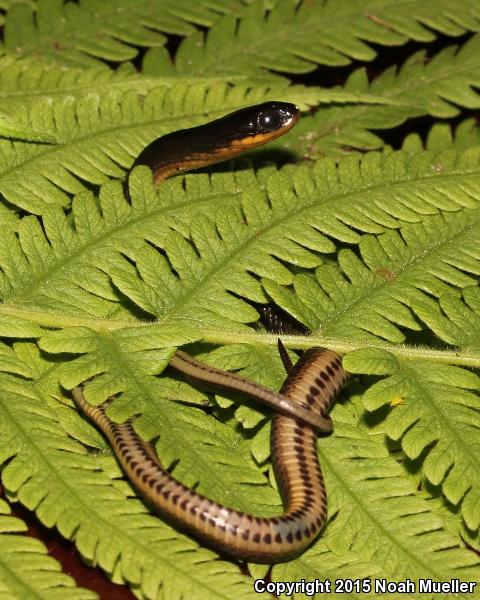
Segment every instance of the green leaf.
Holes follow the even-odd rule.
[[[36,510],[39,519],[48,527],[56,526],[63,536],[74,539],[79,550],[86,559],[113,574],[118,581],[127,580],[138,586],[147,597],[155,597],[160,588],[172,598],[183,598],[193,586],[207,598],[253,597],[248,579],[241,575],[235,566],[218,560],[213,553],[199,548],[196,544],[150,515],[139,501],[127,497],[132,493],[123,486],[118,486],[103,470],[101,461],[66,434],[56,417],[56,412],[42,402],[32,385],[1,375],[3,393],[0,402],[0,461],[11,459],[7,467],[3,469],[2,480],[10,495],[14,495],[31,510]]]
[[[389,455],[382,436],[369,433],[362,422],[355,422],[351,408],[346,408],[344,415],[335,411],[336,434],[318,442],[320,460],[325,470],[329,494],[330,514],[335,516],[329,523],[321,540],[303,555],[294,561],[274,567],[272,576],[275,581],[324,580],[335,580],[341,572],[343,578],[394,578],[398,580],[426,578],[441,581],[457,576],[466,580],[475,578],[477,560],[474,555],[458,545],[438,514],[434,512],[428,502],[416,493],[415,486],[405,475],[402,466]]]
[[[9,515],[9,508],[5,501],[0,501],[0,525],[0,542],[2,550],[0,558],[0,597],[5,598],[22,600],[26,598],[36,600],[48,597],[54,600],[91,600],[98,598],[96,594],[83,588],[76,587],[73,578],[61,572],[60,566],[52,557],[48,556],[48,549],[37,540],[22,534],[26,531],[27,527],[20,519]]]
[[[369,94],[363,95],[295,86],[290,88],[286,82],[260,84],[242,83],[235,87],[213,81],[164,83],[160,80],[154,87],[148,86],[135,92],[136,77],[129,79],[127,92],[120,76],[116,78],[124,87],[110,93],[103,91],[110,79],[97,76],[94,91],[87,93],[81,91],[66,93],[65,81],[53,82],[47,75],[48,86],[55,92],[54,99],[44,90],[41,99],[36,98],[26,107],[22,101],[9,102],[9,112],[15,112],[15,118],[25,131],[41,129],[60,142],[55,146],[22,142],[12,144],[10,140],[0,140],[0,150],[4,158],[4,168],[0,175],[0,190],[8,201],[31,213],[44,214],[52,207],[68,207],[71,202],[71,195],[86,190],[85,182],[98,185],[113,177],[121,178],[142,148],[156,138],[169,132],[208,122],[251,104],[273,99],[291,101],[306,107],[325,101],[384,103],[391,102]],[[32,80],[39,75],[36,69],[31,76]],[[52,160],[56,167],[52,170]]]
[[[462,0],[453,11],[450,3],[444,0],[390,2],[365,0],[338,0],[334,2],[298,4],[292,0],[277,0],[268,7],[260,2],[255,2],[238,18],[228,15],[218,20],[205,36],[199,32],[188,37],[179,49],[176,58],[176,65],[180,74],[188,73],[205,74],[252,73],[252,67],[268,69],[278,72],[302,73],[313,70],[317,64],[334,65],[347,65],[351,58],[363,61],[370,61],[377,55],[367,42],[389,46],[403,44],[409,38],[421,41],[433,41],[435,30],[451,36],[461,35],[465,30],[479,30],[480,13],[474,0]],[[223,60],[218,61],[219,52]]]
[[[480,417],[478,409],[478,396],[470,391],[480,389],[480,378],[472,372],[449,365],[436,364],[429,361],[408,361],[400,359],[394,360],[385,353],[384,364],[389,366],[390,377],[372,385],[364,396],[364,405],[369,410],[375,410],[389,401],[392,407],[385,422],[385,432],[393,439],[401,439],[402,447],[408,457],[415,460],[422,454],[424,475],[434,485],[442,484],[443,493],[453,505],[461,503],[463,516],[468,527],[474,531],[480,524],[480,513],[478,500],[480,493],[478,464],[475,459],[480,447]],[[347,360],[346,367],[355,370],[361,368],[363,372],[378,373],[378,367],[369,368],[371,352],[359,351],[353,361]]]
[[[359,244],[360,258],[352,250],[339,250],[338,265],[324,264],[317,268],[315,275],[298,274],[293,281],[293,288],[282,286],[270,279],[264,281],[265,289],[276,302],[314,332],[318,332],[327,338],[343,338],[364,340],[376,338],[398,343],[405,341],[404,327],[414,331],[422,329],[412,314],[412,309],[420,316],[436,310],[437,303],[432,297],[450,293],[457,288],[469,288],[480,269],[477,239],[476,211],[462,210],[441,215],[433,215],[421,222],[404,225],[400,232],[390,231],[378,236],[364,235]],[[422,205],[421,194],[417,189],[417,203],[410,202],[409,213],[413,218],[413,210],[430,211],[428,205]],[[454,198],[445,196],[444,205]],[[396,198],[395,190],[391,188],[392,200]],[[399,202],[404,193],[399,190]],[[431,326],[431,318],[425,317]]]
[[[478,128],[474,119],[465,119],[458,124],[454,132],[450,124],[444,123],[436,123],[430,130],[426,142],[426,147],[431,150],[443,150],[453,146],[460,149],[465,149],[479,144],[479,133]],[[407,135],[403,143],[403,149],[410,152],[415,152],[423,149],[423,144],[419,135],[415,133]]]
[[[122,0],[112,3],[99,0],[84,0],[79,4],[64,3],[60,0],[42,0],[34,4],[13,3],[6,16],[5,48],[23,54],[32,54],[62,63],[78,65],[98,65],[97,57],[113,61],[129,60],[138,54],[134,46],[157,46],[165,43],[165,38],[159,31],[186,35],[193,30],[189,22],[209,25],[216,18],[216,11],[237,11],[241,5],[235,0],[201,1],[194,6],[186,0],[148,1],[136,2],[134,6],[127,0]],[[92,36],[92,26],[97,33]]]
[[[474,353],[480,346],[480,298],[478,286],[467,286],[463,292],[463,300],[457,295],[447,292],[442,295],[438,304],[432,304],[427,297],[415,303],[413,308],[417,314],[439,337],[448,343]]]
[[[85,559],[143,598],[254,598],[253,578],[284,581],[385,578],[390,581],[408,578],[478,580],[479,480],[478,463],[480,335],[479,170],[478,130],[472,118],[479,105],[479,34],[480,13],[476,0],[342,0],[325,2],[209,0],[1,1],[0,96],[2,100],[0,194],[0,478],[8,502],[19,502],[60,536],[71,540]],[[329,498],[329,521],[305,555],[276,567],[237,564],[169,526],[146,506],[123,476],[106,439],[73,406],[70,388],[83,383],[86,400],[98,405],[109,397],[108,416],[118,423],[130,418],[139,436],[155,445],[160,459],[177,478],[215,500],[258,515],[280,515],[280,496],[269,456],[270,412],[238,395],[211,394],[167,365],[177,346],[215,367],[235,371],[278,390],[285,377],[274,336],[259,321],[259,306],[273,300],[312,332],[280,335],[293,361],[298,349],[322,345],[341,353],[352,378],[332,409],[334,432],[317,440]],[[141,150],[158,136],[211,121],[248,105],[273,100],[293,101],[303,110],[300,122],[288,135],[242,159],[153,185],[151,172],[143,166],[131,172],[129,200],[123,191],[125,173]],[[86,595],[45,554],[45,549],[18,532],[24,527],[0,501],[0,595],[8,598]]]
[[[32,323],[28,320],[14,315],[3,314],[0,318],[0,336],[4,337],[19,338],[34,338],[39,337],[42,333],[42,329]]]
[[[476,90],[480,80],[480,35],[476,34],[462,46],[450,46],[428,58],[424,50],[413,54],[399,67],[387,69],[371,80],[364,68],[354,71],[347,79],[342,89],[342,93],[370,94],[378,99],[376,105],[361,104],[345,106],[330,105],[302,119],[291,135],[291,147],[298,155],[313,158],[326,154],[350,152],[352,148],[371,150],[381,148],[384,144],[382,131],[399,126],[407,120],[424,115],[430,115],[443,119],[456,117],[460,112],[460,107],[474,109],[480,107],[480,98]],[[429,141],[427,148],[438,151],[452,147],[450,143],[439,145]],[[417,139],[412,151],[419,151],[423,149],[421,141]],[[381,99],[395,101],[392,106],[382,105]],[[463,144],[458,147],[464,149],[468,144]]]

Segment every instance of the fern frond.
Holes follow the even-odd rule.
[[[8,111],[11,119],[25,112],[27,116],[22,118],[27,119],[34,106],[41,104],[41,111],[48,113],[54,111],[56,106],[62,107],[62,102],[69,101],[68,105],[72,111],[72,102],[94,95],[100,98],[112,97],[120,100],[124,94],[134,89],[138,96],[145,96],[148,91],[156,88],[176,86],[180,83],[209,87],[226,82],[223,78],[211,76],[206,77],[188,76],[181,77],[173,71],[169,74],[159,72],[158,65],[160,59],[152,51],[145,57],[143,73],[137,73],[129,63],[114,71],[98,67],[60,67],[53,63],[39,61],[38,58],[19,58],[10,54],[0,56],[0,97],[2,101],[2,110]],[[316,96],[323,101],[365,101],[379,101],[371,96],[351,94],[340,89],[330,90],[318,88],[305,88],[301,86],[290,86],[290,92],[296,88],[311,97],[311,102],[315,103]],[[249,77],[242,76],[230,80],[252,86],[262,85],[266,82]],[[285,82],[277,81],[277,85],[285,87]],[[311,104],[305,96],[306,105]],[[25,137],[24,139],[36,139],[33,137]]]
[[[425,143],[417,133],[412,133],[406,136],[402,145],[402,149],[406,151],[415,153],[423,150],[424,146],[427,150],[434,151],[440,151],[449,149],[453,147],[459,150],[464,150],[473,146],[478,146],[480,140],[478,127],[474,119],[469,118],[462,121],[453,129],[451,123],[437,123],[429,130]]]
[[[327,339],[386,340],[401,344],[406,338],[404,327],[415,331],[421,329],[412,313],[412,305],[417,315],[422,302],[428,303],[430,311],[436,304],[427,294],[438,296],[458,287],[471,286],[480,272],[480,255],[478,251],[478,228],[476,224],[476,212],[467,210],[432,216],[420,223],[404,225],[399,232],[391,231],[378,236],[364,236],[359,245],[361,259],[349,249],[338,252],[338,265],[325,264],[318,267],[314,277],[308,274],[300,274],[295,277],[292,290],[267,279],[264,283],[265,289],[275,302],[314,332],[319,333]]]
[[[28,55],[32,54],[62,63],[84,66],[98,66],[99,58],[114,61],[123,61],[133,59],[137,53],[135,46],[159,46],[165,44],[165,36],[158,32],[163,31],[180,35],[187,35],[193,31],[192,22],[208,27],[217,17],[218,13],[241,11],[242,4],[236,0],[202,0],[194,4],[186,0],[139,1],[133,6],[129,0],[120,0],[113,3],[96,0],[84,0],[80,3],[65,3],[61,0],[44,0],[37,3],[12,3],[5,18],[5,31],[4,50]]]
[[[166,366],[178,346],[213,366],[233,370],[278,390],[285,376],[273,336],[259,324],[256,306],[272,299],[312,329],[312,335],[281,336],[294,359],[294,347],[327,346],[345,354],[345,364],[354,376],[331,412],[335,431],[317,441],[329,497],[329,522],[306,554],[271,571],[273,581],[372,577],[478,580],[479,487],[480,413],[478,408],[480,353],[479,147],[477,126],[464,118],[480,106],[480,34],[465,36],[454,48],[446,37],[480,30],[478,0],[382,0],[273,1],[225,0],[78,0],[0,1],[3,40],[0,50],[0,195],[0,481],[8,501],[19,501],[45,524],[73,542],[85,559],[148,600],[254,598],[253,578],[266,576],[266,567],[229,563],[152,515],[125,479],[103,436],[73,408],[70,389],[83,382],[87,401],[97,405],[110,396],[109,416],[119,423],[130,417],[141,438],[154,442],[160,458],[177,478],[215,500],[258,515],[273,516],[283,511],[271,466],[267,410],[233,396],[209,395]],[[299,164],[254,169],[244,161],[165,181],[155,190],[149,170],[141,166],[131,174],[128,201],[120,181],[144,145],[166,133],[206,122],[246,106],[272,99],[296,102],[303,111],[319,106],[281,141],[282,155],[273,146],[254,152],[254,166],[271,156]],[[46,557],[44,547],[18,534],[23,523],[0,514],[0,597],[88,597]],[[378,47],[404,44],[409,39],[422,42],[421,51],[376,76],[395,57],[390,52],[368,68],[324,69],[291,83],[285,72],[308,73],[320,64],[345,65],[354,60],[373,61]],[[415,136],[406,137],[402,153],[388,146],[399,137],[386,131],[407,121]],[[327,71],[327,81],[347,82],[329,89],[309,85]],[[325,151],[336,156],[310,163],[300,161]],[[419,130],[432,124],[424,152]],[[352,154],[354,149],[384,148],[382,153]]]
[[[154,88],[141,95],[131,90],[120,96],[114,93],[82,94],[77,98],[63,92],[54,102],[48,97],[29,106],[10,104],[9,110],[15,112],[17,127],[25,131],[45,131],[60,142],[54,146],[0,140],[0,151],[5,165],[0,175],[0,191],[8,201],[27,211],[42,215],[50,205],[69,206],[70,195],[86,189],[83,181],[100,185],[109,177],[123,178],[125,168],[130,166],[133,159],[145,145],[165,133],[203,123],[248,105],[272,99],[293,101],[302,106],[309,106],[320,101],[377,102],[377,98],[371,95],[361,96],[340,91],[327,91],[299,86],[290,88],[286,82],[270,84],[258,84],[253,87],[248,83],[232,87],[225,84],[200,83],[192,84],[188,82]],[[133,77],[130,87],[136,82]]]
[[[176,183],[163,187],[166,194],[160,204],[149,183],[145,189],[142,182],[138,181],[137,200],[131,205],[127,203],[118,183],[106,184],[100,195],[100,212],[91,195],[78,196],[73,205],[76,232],[72,230],[71,225],[59,210],[50,209],[43,219],[44,231],[35,217],[24,218],[18,228],[18,235],[13,231],[7,231],[0,242],[0,254],[2,267],[1,294],[4,301],[1,312],[10,318],[22,319],[21,314],[13,306],[29,305],[28,314],[33,309],[39,312],[38,316],[57,318],[62,314],[75,318],[63,324],[80,324],[78,318],[108,318],[119,321],[117,327],[132,324],[132,315],[119,305],[120,297],[112,288],[107,274],[112,267],[125,267],[120,251],[127,255],[144,246],[144,239],[161,244],[163,239],[173,235],[171,227],[188,232],[189,213],[196,214],[200,211],[215,218],[220,199],[224,202],[223,207],[238,204],[238,184],[231,175],[215,181],[192,179],[197,183],[183,192]],[[256,282],[253,287],[258,297],[260,285]],[[251,309],[246,318],[255,316]],[[200,271],[206,268],[200,263]],[[50,285],[53,277],[55,285]],[[201,188],[197,185],[202,180]]]
[[[427,501],[416,493],[414,483],[407,478],[402,467],[388,452],[381,435],[374,435],[366,429],[362,419],[357,418],[351,406],[345,405],[334,411],[335,435],[318,441],[320,461],[326,473],[331,519],[321,540],[295,561],[274,567],[272,577],[278,581],[292,581],[335,578],[335,570],[352,571],[353,578],[378,577],[393,578],[397,580],[425,578],[443,580],[455,577],[474,580],[478,561],[474,554],[459,545],[455,537],[448,532],[441,518],[432,511]],[[444,568],[448,563],[450,569],[448,576]]]
[[[0,499],[0,546],[2,550],[0,556],[0,599],[19,600],[27,599],[38,600],[49,597],[53,600],[91,600],[98,598],[96,594],[88,590],[76,587],[72,578],[62,573],[57,562],[49,556],[47,548],[36,539],[20,534],[26,531],[27,527],[20,519],[9,515],[9,508],[6,502]]]
[[[429,361],[408,361],[397,358],[383,351],[366,349],[351,353],[346,357],[346,369],[376,374],[386,374],[390,376],[371,386],[364,396],[364,405],[369,410],[375,410],[389,402],[395,401],[395,406],[386,417],[385,432],[393,439],[401,439],[402,447],[406,454],[413,459],[423,454],[423,472],[428,480],[435,485],[442,484],[443,493],[454,505],[461,502],[463,518],[470,529],[475,530],[480,526],[480,470],[476,458],[480,449],[480,411],[478,407],[478,396],[470,390],[480,390],[480,378],[472,373],[454,366],[436,364]]]
[[[113,62],[133,59],[138,54],[134,46],[162,46],[166,39],[160,32],[189,36],[178,54],[177,61],[183,69],[218,72],[218,48],[222,51],[223,63],[231,73],[252,71],[252,66],[286,72],[304,72],[312,70],[316,64],[345,65],[353,58],[360,60],[372,60],[377,53],[367,44],[400,45],[411,39],[427,42],[435,39],[434,30],[454,37],[479,28],[480,15],[475,0],[459,0],[454,10],[447,0],[407,1],[374,5],[368,0],[333,2],[315,5],[287,0],[278,0],[267,6],[257,2],[247,6],[237,0],[202,1],[194,4],[186,0],[167,0],[151,2],[137,2],[134,7],[126,0],[111,4],[95,0],[85,0],[75,5],[65,4],[59,0],[45,0],[37,4],[15,3],[10,6],[5,18],[5,50],[27,55],[32,54],[62,63],[86,66],[97,65],[99,57]],[[190,22],[211,27],[205,48],[202,48],[202,35],[194,33]],[[92,36],[92,24],[102,24],[96,36]],[[218,14],[229,15],[218,21]]]
[[[252,73],[253,68],[270,69],[276,72],[299,73],[311,71],[319,64],[332,65],[348,65],[351,58],[366,61],[372,60],[377,54],[367,42],[391,46],[403,44],[409,39],[431,41],[435,38],[433,30],[455,36],[460,35],[468,30],[478,31],[480,24],[480,10],[474,0],[462,0],[453,11],[451,4],[445,0],[413,1],[372,3],[368,0],[340,0],[321,3],[295,2],[291,0],[277,0],[268,7],[260,2],[253,3],[238,17],[228,15],[217,21],[205,37],[199,32],[186,38],[176,54],[176,64],[179,74],[214,74],[227,76],[231,74]],[[220,52],[223,61],[217,61]]]
[[[295,279],[283,262],[310,269],[320,264],[319,253],[334,253],[334,242],[359,243],[359,231],[378,233],[411,222],[402,232],[403,238],[392,232],[378,239],[366,237],[360,246],[366,268],[351,251],[340,252],[341,265],[357,285],[343,281],[344,292],[335,291],[341,303],[345,292],[366,300],[365,309],[378,288],[379,311],[370,313],[370,332],[392,341],[402,341],[398,325],[417,329],[404,300],[421,300],[425,277],[429,291],[437,296],[455,286],[463,287],[476,281],[467,273],[478,274],[476,243],[478,149],[472,149],[462,154],[418,155],[395,154],[345,158],[337,169],[332,161],[320,161],[311,169],[261,171],[256,177],[248,171],[235,177],[224,173],[213,178],[187,177],[187,191],[180,190],[177,182],[166,182],[159,197],[152,192],[150,177],[146,169],[139,169],[132,178],[132,206],[126,202],[118,182],[103,186],[100,196],[101,215],[91,196],[81,194],[72,205],[77,232],[58,209],[44,216],[44,232],[34,216],[23,219],[16,233],[7,231],[0,241],[2,305],[0,313],[50,326],[84,325],[98,329],[128,327],[136,319],[134,308],[119,301],[126,296],[148,316],[208,329],[215,327],[239,330],[239,324],[257,319],[256,312],[236,295],[261,303],[266,297],[257,277],[267,277],[279,285],[290,285]],[[335,322],[334,303],[328,300],[329,287],[341,284],[343,277],[333,265],[322,265],[317,273],[324,278],[326,310]],[[339,311],[345,338],[351,334],[344,307]],[[267,290],[280,303],[284,302],[271,285]],[[162,252],[145,247],[145,240],[160,248]],[[361,281],[354,271],[358,268],[366,281]],[[318,328],[312,317],[307,325]],[[112,288],[109,272],[118,291]]]
[[[81,552],[90,560],[122,579],[138,583],[146,597],[157,597],[160,585],[167,586],[170,578],[175,576],[177,597],[190,585],[200,585],[202,596],[231,598],[233,593],[248,596],[246,582],[224,563],[209,562],[210,554],[200,550],[157,520],[146,515],[138,503],[125,498],[125,488],[107,478],[105,472],[118,474],[110,459],[83,454],[72,437],[76,437],[74,424],[68,439],[63,432],[51,400],[39,411],[38,394],[33,386],[4,375],[1,382],[6,397],[0,401],[3,423],[8,422],[10,434],[2,447],[1,457],[14,456],[2,475],[7,489],[38,514],[48,526],[56,525],[63,534],[74,539]],[[335,410],[336,433],[333,438],[318,440],[321,460],[327,475],[332,519],[322,539],[289,567],[279,566],[274,568],[275,578],[287,568],[295,579],[307,576],[315,569],[326,576],[356,574],[360,577],[373,575],[396,576],[398,567],[411,575],[438,578],[440,567],[450,577],[473,578],[478,560],[446,532],[441,520],[430,512],[426,502],[415,496],[415,487],[395,460],[389,456],[381,436],[371,436],[355,422],[357,409],[339,405]],[[204,486],[222,500],[239,502],[237,483],[246,478],[248,455],[232,439],[233,431],[217,424],[214,428],[218,438],[204,438],[203,427],[211,434],[212,424],[196,415],[195,422],[184,418],[187,413],[184,409],[169,415],[157,387],[143,379],[142,390],[148,390],[148,405],[137,426],[146,437],[160,433],[159,450],[164,461],[184,464],[183,443],[178,443],[178,436],[184,426],[203,450],[196,455],[195,466],[187,461],[176,473],[191,484],[199,473],[201,490]],[[273,492],[256,476],[243,491],[245,504],[265,512]],[[201,467],[205,451],[236,467],[231,472],[217,467],[214,475]],[[177,443],[167,442],[173,414],[183,425],[173,424]],[[195,575],[204,572],[203,584]],[[366,555],[365,536],[368,531],[368,551]]]
[[[265,290],[279,305],[326,340],[354,339],[375,344],[384,340],[397,343],[409,338],[404,329],[420,330],[415,314],[424,320],[435,333],[473,356],[480,337],[478,288],[472,285],[480,272],[478,245],[478,229],[474,213],[467,215],[460,211],[427,217],[422,223],[405,225],[397,232],[391,231],[377,237],[363,236],[359,246],[364,263],[351,250],[341,250],[338,255],[338,266],[326,264],[317,268],[316,275],[300,274],[295,277],[292,290],[269,280],[264,281]],[[383,368],[394,376],[371,388],[365,395],[365,407],[371,410],[396,399],[406,399],[409,408],[397,407],[386,420],[386,433],[394,439],[402,438],[402,446],[408,456],[416,459],[431,443],[436,442],[435,450],[431,450],[424,466],[425,475],[434,485],[443,482],[444,494],[455,504],[465,495],[462,511],[469,528],[475,529],[479,527],[478,492],[475,482],[479,480],[478,468],[472,458],[478,451],[476,439],[479,424],[476,397],[453,386],[479,387],[474,376],[451,367],[424,362],[410,363],[397,357],[393,365]],[[378,373],[377,364],[369,364],[367,355],[360,354],[362,360],[355,366],[351,357],[347,357],[346,368],[357,372]],[[458,288],[463,288],[471,306],[465,305],[458,299]],[[447,374],[452,378],[439,385],[435,377],[446,378]],[[440,307],[446,312],[446,316],[441,314]],[[440,297],[440,303],[431,297]]]
[[[233,565],[220,561],[213,553],[200,549],[195,543],[148,514],[142,504],[127,498],[132,492],[114,482],[102,469],[102,461],[90,454],[64,431],[56,416],[56,409],[42,401],[41,391],[31,384],[3,373],[0,377],[3,391],[0,400],[0,462],[10,459],[8,466],[3,469],[2,479],[8,493],[36,512],[41,521],[49,527],[56,526],[65,537],[74,539],[79,550],[91,564],[98,564],[120,581],[129,581],[147,597],[153,598],[162,593],[171,598],[184,598],[193,587],[202,597],[226,600],[233,597],[253,598],[250,582]],[[78,425],[79,417],[71,410],[74,416]],[[110,458],[110,471],[113,464]]]
[[[198,407],[182,405],[192,400],[192,393],[185,384],[176,391],[169,378],[156,379],[147,375],[160,372],[167,364],[172,352],[161,348],[161,341],[158,335],[156,343],[151,326],[140,330],[123,330],[107,335],[77,328],[63,330],[46,334],[40,343],[42,349],[51,352],[85,353],[80,357],[60,367],[60,381],[69,390],[90,377],[97,375],[94,380],[85,386],[85,396],[91,403],[98,404],[114,394],[123,393],[107,408],[111,419],[122,422],[136,414],[143,415],[135,421],[135,428],[147,439],[158,437],[157,450],[165,465],[175,464],[173,473],[188,485],[199,484],[199,492],[213,493],[229,505],[246,511],[251,504],[251,493],[248,486],[255,486],[257,497],[255,504],[260,512],[278,511],[278,499],[272,496],[263,476],[251,458],[249,444],[230,428],[204,414]],[[180,338],[172,339],[171,335],[179,335],[178,327],[172,326],[170,335],[163,339],[172,346],[181,342]],[[182,400],[181,405],[171,399]]]
[[[44,131],[27,127],[17,123],[10,117],[6,114],[0,114],[0,135],[4,137],[16,138],[24,140],[50,143],[54,143],[57,141],[55,137]]]
[[[480,35],[476,34],[462,46],[451,46],[428,58],[425,51],[416,52],[400,67],[393,67],[384,71],[370,82],[365,68],[355,71],[350,75],[342,89],[346,92],[362,94],[367,93],[399,102],[398,106],[362,105],[321,107],[314,115],[302,119],[292,134],[290,145],[300,156],[305,155],[315,158],[321,155],[348,151],[352,148],[367,150],[381,148],[384,143],[381,135],[376,134],[374,130],[388,130],[420,115],[430,115],[443,119],[458,116],[461,107],[472,109],[480,107],[480,97],[476,90],[480,83]],[[416,151],[424,149],[416,145]],[[443,149],[435,146],[431,150]]]
[[[120,96],[131,89],[134,85],[139,94],[143,94],[150,89],[164,85],[172,85],[179,82],[171,77],[150,77],[140,76],[131,69],[126,67],[113,72],[105,68],[85,68],[65,67],[59,69],[57,65],[28,58],[20,59],[9,54],[0,57],[0,78],[2,106],[11,106],[12,111],[19,111],[19,107],[31,108],[34,103],[45,102],[44,110],[48,110],[48,104],[52,105],[64,97],[77,98],[83,97],[93,93],[99,95],[104,94]]]
[[[440,338],[452,345],[474,353],[480,348],[480,298],[478,286],[468,286],[463,291],[463,300],[454,294],[445,292],[440,298],[438,304],[433,305],[428,297],[417,302],[412,306],[416,313],[435,333]]]
[[[447,529],[452,535],[461,537],[469,547],[478,552],[480,551],[480,540],[478,534],[478,530],[472,530],[467,527],[461,513],[461,507],[453,505],[450,503],[445,503],[442,493],[441,486],[434,486],[424,478],[422,484],[422,486],[425,491],[427,499],[432,510],[440,516]]]

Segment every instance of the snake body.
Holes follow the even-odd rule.
[[[182,351],[177,351],[169,365],[198,380],[221,388],[239,391],[275,408],[271,431],[272,462],[284,505],[284,513],[277,517],[262,518],[221,505],[177,481],[162,465],[153,447],[135,434],[132,419],[120,425],[112,422],[106,414],[107,403],[96,408],[87,402],[80,387],[73,389],[73,398],[79,409],[104,432],[126,474],[138,490],[155,509],[174,524],[203,540],[217,550],[239,559],[268,563],[284,561],[301,553],[313,540],[324,525],[327,515],[327,498],[316,447],[317,430],[328,432],[332,427],[328,410],[347,378],[339,356],[333,351],[314,348],[305,352],[293,367],[286,351],[282,350],[281,355],[289,373],[279,394],[235,374],[224,372],[204,364]],[[156,184],[175,173],[216,163],[268,142],[289,130],[298,120],[298,109],[295,105],[279,102],[270,102],[243,109],[202,126],[169,134],[153,142],[142,151],[132,166],[145,165],[151,168]],[[126,178],[129,183],[131,169]]]
[[[125,190],[129,198],[128,184],[132,170],[137,166],[144,165],[151,169],[155,183],[159,183],[177,172],[195,169],[232,158],[250,149],[258,147],[286,133],[295,125],[299,117],[299,110],[295,105],[283,102],[268,102],[242,109],[216,120],[200,126],[174,132],[161,137],[147,145],[135,160],[127,174]],[[234,389],[284,414],[292,416],[323,432],[332,431],[332,424],[330,418],[323,418],[308,407],[303,407],[274,391],[240,376],[225,373],[195,359],[182,351],[178,351],[170,361],[170,365],[188,376],[221,389]]]
[[[179,172],[196,169],[230,159],[249,150],[259,147],[286,133],[298,122],[299,110],[295,105],[284,102],[266,102],[235,111],[226,116],[199,126],[181,130],[163,136],[148,144],[134,161],[127,175],[128,182],[132,170],[138,165],[147,165],[152,171],[155,184]]]
[[[326,434],[333,430],[332,422],[329,416],[324,416],[314,410],[308,405],[303,405],[281,393],[276,392],[262,385],[234,373],[223,371],[197,360],[184,351],[178,350],[170,361],[169,365],[182,373],[204,385],[210,385],[219,390],[236,391],[252,398],[287,416],[293,417],[311,426],[316,430]]]
[[[315,430],[289,417],[279,414],[273,416],[271,435],[272,461],[286,511],[278,517],[262,518],[224,506],[207,498],[177,481],[161,464],[152,446],[136,434],[131,420],[121,424],[114,423],[107,417],[104,406],[95,407],[87,403],[80,387],[73,389],[74,402],[105,434],[126,474],[146,500],[163,516],[220,551],[239,559],[265,563],[281,562],[298,555],[310,544],[324,525],[327,514],[327,500],[323,478],[318,459]],[[309,406],[324,418],[348,376],[341,366],[341,359],[335,352],[314,348],[305,352],[285,380],[281,393],[303,406]]]

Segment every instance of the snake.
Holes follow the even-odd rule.
[[[149,167],[156,185],[167,178],[180,172],[196,169],[230,159],[248,150],[259,147],[286,133],[299,121],[299,110],[296,105],[285,102],[266,102],[261,104],[238,110],[223,117],[199,126],[173,132],[156,139],[145,147],[134,161],[127,173],[124,191],[130,200],[129,184],[131,174],[135,168],[141,165]],[[208,383],[219,389],[235,390],[260,402],[275,410],[298,419],[322,432],[328,432],[332,430],[331,420],[320,416],[308,407],[304,407],[264,386],[232,373],[225,377],[225,372],[198,361],[184,352],[179,350],[170,361],[170,365],[187,376],[204,384]]]
[[[350,375],[342,367],[341,356],[332,350],[314,347],[305,351],[294,366],[279,339],[279,349],[288,375],[278,393],[234,373],[219,370],[199,361],[185,352],[177,350],[170,362],[171,366],[200,382],[216,385],[222,389],[239,391],[274,408],[271,426],[271,455],[273,468],[283,502],[283,514],[273,517],[261,517],[223,505],[182,484],[162,464],[153,446],[138,435],[134,428],[134,418],[122,423],[115,423],[106,415],[111,398],[98,407],[87,403],[81,385],[71,391],[75,404],[106,436],[124,472],[148,504],[171,524],[201,540],[208,546],[235,559],[268,564],[286,561],[304,552],[321,531],[327,519],[327,496],[317,450],[317,432],[331,432],[332,426],[328,411]],[[127,182],[132,169],[140,164],[150,167],[156,184],[176,173],[213,164],[259,146],[285,133],[298,121],[299,110],[295,105],[283,102],[267,102],[240,110],[200,126],[168,134],[154,141],[139,154],[127,176]]]
[[[332,431],[333,425],[330,417],[317,412],[309,405],[302,405],[282,394],[238,374],[221,370],[198,360],[182,350],[177,350],[169,362],[169,366],[204,386],[209,386],[216,390],[236,391],[283,414],[297,419],[311,426],[316,430],[326,434]]]

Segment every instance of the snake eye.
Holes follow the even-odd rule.
[[[257,124],[258,130],[265,132],[273,131],[281,127],[284,121],[281,114],[277,111],[263,111],[258,114],[257,120]]]

